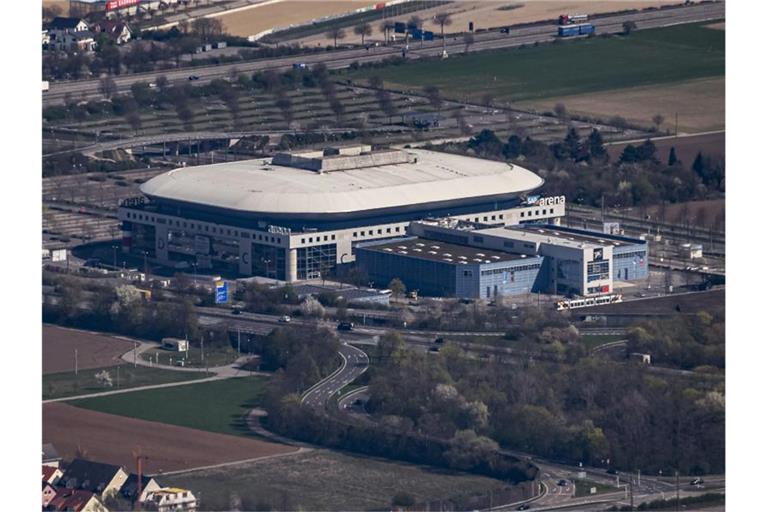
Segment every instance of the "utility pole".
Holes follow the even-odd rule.
[[[633,481],[630,473],[629,479],[630,499],[630,504],[631,510],[634,510],[634,492]]]
[[[76,349],[74,349],[74,371],[76,377],[78,374],[78,350]]]
[[[675,512],[679,511],[680,499],[680,485],[679,474],[679,470],[675,470],[676,484],[676,495]]]
[[[238,357],[240,356],[241,352],[241,342],[240,333],[240,329],[238,326],[237,333],[238,352]]]
[[[133,349],[134,366],[136,369],[137,365],[137,343],[138,342],[134,341],[134,351]]]
[[[202,366],[204,358],[204,335],[201,334],[201,344],[200,342],[201,348],[200,360],[201,366]]]

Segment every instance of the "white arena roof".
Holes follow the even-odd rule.
[[[376,166],[324,173],[292,167],[272,165],[268,158],[176,169],[151,179],[140,187],[141,192],[153,199],[183,202],[248,213],[259,212],[287,215],[296,214],[333,214],[393,208],[414,205],[446,202],[516,194],[536,189],[543,184],[543,179],[527,169],[501,162],[424,150],[408,149],[407,152],[416,157],[416,162]]]

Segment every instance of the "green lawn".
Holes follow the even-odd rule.
[[[259,404],[264,391],[265,377],[244,377],[175,387],[141,391],[119,395],[79,400],[71,403],[76,406],[108,413],[232,435],[247,435],[248,431],[243,422],[243,415],[249,410]]]
[[[365,69],[349,73],[350,77],[361,80],[376,74],[390,84],[412,88],[435,85],[448,97],[461,98],[466,96],[478,98],[489,92],[495,99],[514,101],[556,97],[646,85],[679,82],[691,79],[725,75],[725,31],[707,29],[700,24],[687,24],[672,27],[638,31],[627,37],[619,36],[607,38],[598,37],[530,47],[458,55],[444,60],[414,61],[401,65],[375,69]]]
[[[205,359],[201,359],[201,352],[199,343],[194,343],[190,348],[188,352],[176,352],[167,350],[160,348],[147,350],[140,355],[141,358],[155,362],[164,365],[175,366],[178,361],[183,360],[185,367],[201,368],[222,366],[233,362],[238,358],[237,350],[228,345],[224,347],[218,347],[208,346],[204,347],[204,353]]]
[[[600,345],[615,341],[622,340],[627,338],[627,334],[619,335],[591,335],[582,335],[580,338],[581,342],[584,343],[587,349],[591,350],[595,348]]]
[[[72,372],[67,372],[43,375],[43,399],[50,399],[108,391],[116,389],[131,388],[150,385],[199,379],[209,375],[205,372],[183,372],[143,367],[139,366],[134,368],[130,363],[116,366],[83,370],[79,371],[77,376]],[[97,382],[95,375],[103,370],[107,370],[110,374],[113,383],[113,387],[105,387]]]
[[[575,480],[576,493],[576,497],[589,496],[591,488],[596,488],[596,494],[615,491],[618,490],[614,487],[607,485],[588,480]]]

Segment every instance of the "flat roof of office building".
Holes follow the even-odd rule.
[[[532,231],[547,236],[562,238],[573,241],[604,246],[610,245],[617,247],[640,244],[644,244],[645,241],[628,237],[607,234],[595,231],[587,231],[575,228],[550,225],[540,225],[530,224],[517,228],[523,230]]]
[[[538,259],[538,257],[474,247],[454,244],[422,238],[410,238],[382,243],[370,243],[359,246],[358,251],[362,249],[395,255],[454,264],[487,264],[505,261],[516,261],[524,259]]]

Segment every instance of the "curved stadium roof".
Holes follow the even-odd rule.
[[[468,201],[515,195],[535,189],[543,184],[543,179],[529,170],[506,163],[424,150],[408,149],[408,153],[417,156],[416,162],[320,173],[299,168],[271,165],[270,161],[261,159],[176,169],[151,179],[140,187],[141,192],[154,200],[185,203],[246,214],[262,213],[284,216],[299,216],[350,213],[453,202],[464,203]]]

